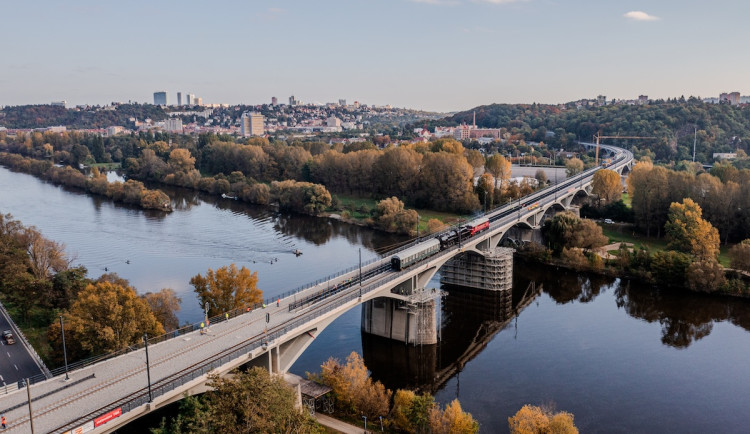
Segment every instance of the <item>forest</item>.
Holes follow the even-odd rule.
[[[112,110],[102,110],[97,107],[89,109],[67,109],[61,106],[42,105],[8,106],[0,110],[0,125],[9,128],[25,129],[42,128],[53,126],[65,126],[72,129],[86,129],[105,128],[111,126],[123,126],[134,127],[134,123],[131,118],[142,120],[149,118],[155,121],[164,120],[167,116],[164,110],[159,106],[148,104],[119,104]]]

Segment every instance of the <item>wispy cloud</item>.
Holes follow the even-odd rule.
[[[623,16],[629,19],[637,21],[656,21],[660,20],[660,18],[649,14],[645,12],[641,11],[631,11],[624,14]]]
[[[478,3],[499,4],[505,4],[523,2],[529,0],[472,0],[473,2]]]
[[[457,0],[410,0],[413,2],[426,4],[437,5],[455,5],[459,3]]]

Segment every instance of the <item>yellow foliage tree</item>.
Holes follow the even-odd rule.
[[[331,358],[321,366],[321,380],[332,388],[338,402],[349,412],[353,414],[361,413],[371,419],[387,415],[392,392],[384,387],[381,382],[373,382],[361,356],[353,351],[347,358],[346,364],[342,365],[337,359]]]
[[[147,302],[136,294],[133,288],[109,282],[104,281],[90,284],[80,292],[68,311],[64,315],[67,333],[68,327],[72,336],[71,341],[75,341],[83,350],[96,354],[121,349],[140,342],[144,334],[155,336],[164,334],[164,328],[152,312]]]
[[[510,431],[513,434],[577,434],[578,430],[574,424],[574,418],[572,414],[566,412],[552,413],[539,407],[530,405],[525,405],[512,417],[508,418]]]
[[[430,413],[430,427],[432,432],[436,434],[473,434],[479,432],[479,424],[473,418],[471,414],[463,411],[458,400],[454,399],[451,403],[446,406],[445,410],[441,410],[438,406],[433,407]]]
[[[716,259],[719,253],[720,241],[718,230],[707,221],[702,218],[702,208],[691,199],[687,198],[681,203],[674,202],[670,205],[668,219],[665,228],[668,238],[668,248],[692,254],[700,260]]]
[[[231,310],[257,304],[262,302],[262,291],[257,288],[258,277],[256,272],[252,273],[244,266],[239,269],[232,263],[229,267],[223,266],[215,271],[209,268],[204,278],[200,273],[192,278],[190,282],[198,296],[201,306],[208,306],[208,316],[218,315]]]
[[[618,201],[622,193],[621,177],[617,172],[607,169],[601,169],[594,174],[593,179],[593,183],[592,193],[599,196],[600,200],[604,200],[606,202]]]
[[[501,183],[510,179],[511,175],[511,162],[509,161],[499,154],[495,154],[486,161],[485,168],[495,177],[495,187],[497,187],[497,181],[500,179]]]

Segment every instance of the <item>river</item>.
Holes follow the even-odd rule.
[[[516,261],[513,294],[470,292],[449,287],[440,300],[441,343],[436,346],[412,347],[371,337],[362,337],[359,330],[360,309],[354,309],[338,319],[318,337],[291,370],[299,375],[315,370],[330,356],[343,359],[352,351],[361,352],[374,377],[391,388],[409,386],[431,391],[444,404],[455,398],[480,422],[483,432],[507,432],[507,419],[525,404],[547,405],[573,413],[581,432],[746,432],[750,423],[750,301],[669,291],[618,279],[585,275]],[[234,262],[259,272],[259,286],[270,296],[357,264],[360,248],[363,261],[376,257],[378,250],[400,243],[401,238],[334,221],[279,213],[273,210],[181,190],[169,190],[175,211],[169,214],[133,209],[45,183],[32,177],[0,168],[0,211],[40,229],[45,236],[65,244],[94,278],[106,271],[118,273],[142,292],[171,286],[182,298],[181,321],[196,321],[202,314],[188,282],[193,275]],[[304,255],[296,257],[292,250],[300,249]]]

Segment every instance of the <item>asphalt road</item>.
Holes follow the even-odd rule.
[[[0,336],[0,387],[0,394],[3,393],[3,389],[6,385],[12,386],[22,379],[42,374],[42,370],[37,364],[34,358],[20,340],[15,330],[11,327],[9,319],[6,317],[4,312],[0,310],[0,333],[5,330],[11,330],[16,342],[15,344],[9,345]]]

